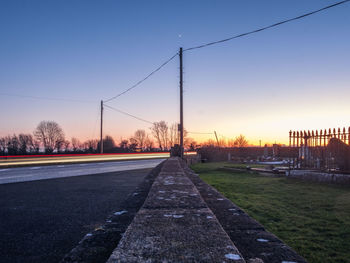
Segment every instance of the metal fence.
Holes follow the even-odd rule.
[[[343,171],[348,172],[350,169],[348,164],[350,159],[349,152],[350,154],[350,126],[347,130],[344,128],[319,130],[313,131],[289,131],[289,144],[292,168],[310,169],[314,169],[328,171]]]

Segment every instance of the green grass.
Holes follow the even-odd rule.
[[[270,177],[244,172],[233,172],[217,169],[224,166],[238,167],[227,163],[206,163],[204,164],[196,164],[191,167],[206,182],[211,185],[243,209],[251,216],[264,225],[267,230],[273,233],[294,249],[311,263],[350,262],[350,187],[314,183],[282,177]]]

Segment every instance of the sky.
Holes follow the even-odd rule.
[[[16,133],[32,133],[41,120],[55,120],[63,129],[67,138],[77,137],[83,140],[99,137],[100,101],[108,99],[130,87],[148,74],[177,52],[180,47],[187,48],[249,31],[309,12],[336,2],[325,0],[265,0],[224,0],[212,1],[200,0],[178,1],[89,1],[85,0],[33,1],[1,0],[0,8],[0,136]],[[349,126],[350,68],[350,2],[318,14],[255,34],[205,48],[184,52],[184,127],[191,132],[217,132],[220,138],[233,137],[244,134],[252,144],[265,143],[288,143],[288,130],[311,130]],[[179,121],[179,61],[177,57],[136,88],[122,96],[106,104],[152,122],[163,120],[171,124]],[[127,138],[137,129],[150,130],[148,124],[105,108],[104,115],[104,131],[116,139]],[[198,141],[214,139],[213,135],[190,135]]]

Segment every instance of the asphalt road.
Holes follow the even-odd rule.
[[[139,169],[152,168],[160,163],[165,159],[150,159],[146,160],[125,161],[109,162],[98,162],[92,163],[70,164],[61,165],[39,166],[29,167],[7,168],[0,169],[0,184],[1,184],[30,181],[46,179],[69,177],[76,176],[109,172],[120,171],[132,170]]]
[[[0,184],[0,262],[58,262],[89,232],[104,223],[108,215],[118,210],[119,206],[126,196],[134,191],[136,187],[148,173],[150,169],[138,170],[89,175],[37,181],[5,184]]]

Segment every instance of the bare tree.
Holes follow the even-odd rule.
[[[65,152],[69,152],[70,141],[69,140],[65,140],[64,142],[64,146]]]
[[[160,122],[155,122],[151,128],[152,134],[155,138],[158,144],[160,149],[163,150],[161,136]]]
[[[175,144],[179,144],[179,136],[180,138],[179,134],[178,123],[173,123],[169,128],[169,143],[170,147],[174,146]]]
[[[154,143],[152,139],[147,135],[145,141],[145,146],[148,151],[152,151],[152,150],[154,147]]]
[[[33,136],[30,134],[19,134],[18,138],[19,144],[19,149],[21,153],[22,154],[26,154],[28,151],[31,152],[34,150],[33,143]]]
[[[196,149],[197,143],[193,138],[189,138],[188,136],[184,142],[184,147],[191,151],[194,151]]]
[[[33,150],[33,152],[38,153],[39,153],[40,149],[40,141],[34,138],[33,139],[31,147]]]
[[[74,137],[71,139],[72,148],[75,153],[76,151],[81,149],[82,145],[79,139],[78,139]]]
[[[103,140],[103,149],[104,151],[108,151],[112,150],[115,146],[115,144],[114,140],[112,136],[106,135],[104,139]],[[98,149],[100,149],[100,144],[99,142]]]
[[[228,147],[235,147],[236,146],[235,141],[234,139],[228,139],[227,144]]]
[[[9,136],[5,137],[5,138],[7,145],[7,150],[9,155],[14,155],[19,153],[20,151],[20,144],[17,136],[14,134],[13,136]]]
[[[248,146],[248,141],[245,137],[244,135],[240,134],[239,136],[235,138],[234,142],[234,146],[235,145],[239,147],[244,147]]]
[[[1,155],[5,155],[6,147],[6,141],[4,137],[0,138],[0,149]]]
[[[136,131],[134,135],[134,139],[136,140],[138,145],[141,149],[141,151],[144,147],[145,146],[146,134],[145,130],[140,129]]]
[[[168,126],[166,122],[164,121],[160,121],[159,123],[159,127],[160,135],[164,151],[165,150],[169,149],[168,148]]]
[[[220,138],[219,141],[219,146],[222,147],[226,147],[227,145],[226,139],[224,138]]]
[[[128,147],[129,141],[124,139],[122,139],[120,143],[120,148],[125,149],[129,148]]]
[[[97,150],[98,146],[98,140],[94,139],[92,140],[87,140],[85,143],[86,146],[85,146],[89,152],[93,152]]]
[[[187,148],[194,142],[195,142],[194,139],[188,136],[188,133],[186,129],[183,130],[184,141],[183,144],[184,142],[184,147]],[[180,141],[180,138],[177,140]]]
[[[134,138],[130,138],[129,141],[129,145],[128,147],[130,151],[136,151],[136,149],[138,145],[138,141]]]
[[[211,146],[212,147],[216,145],[217,145],[216,141],[215,141],[212,139],[208,139],[207,141],[202,143],[202,145],[207,146]]]
[[[56,122],[52,121],[41,121],[37,127],[34,132],[36,139],[42,143],[45,149],[46,154],[47,153],[52,153],[56,148],[58,152],[62,146],[64,141],[65,141],[64,134],[62,129]]]

